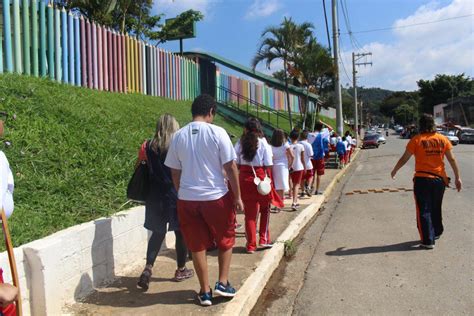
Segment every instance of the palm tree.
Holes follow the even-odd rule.
[[[275,60],[279,59],[283,60],[284,69],[285,87],[288,111],[290,122],[290,128],[293,129],[292,112],[291,112],[289,91],[288,86],[288,66],[294,59],[297,53],[298,48],[305,45],[312,32],[313,25],[311,23],[305,22],[301,24],[297,24],[290,18],[285,17],[283,21],[278,27],[272,26],[265,29],[262,33],[262,41],[257,53],[252,61],[252,67],[254,71],[258,63],[265,61],[267,69],[270,69],[271,63]]]
[[[306,91],[305,105],[303,109],[304,114],[303,123],[303,129],[306,120],[308,109],[308,93],[311,92],[320,93],[323,88],[331,79],[334,72],[334,68],[329,50],[317,42],[316,38],[311,36],[307,44],[298,49],[294,61],[294,72],[296,78],[303,87],[305,87]]]

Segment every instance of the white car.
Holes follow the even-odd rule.
[[[455,146],[459,144],[459,138],[452,133],[445,131],[440,131],[437,133],[439,133],[447,137],[450,142],[451,142],[453,146]]]
[[[386,138],[381,134],[377,134],[378,136],[378,140],[377,140],[380,145],[380,143],[385,144],[386,142]]]

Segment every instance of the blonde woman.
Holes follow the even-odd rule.
[[[173,185],[170,169],[163,164],[173,135],[179,128],[179,124],[173,116],[169,114],[163,114],[158,120],[156,127],[156,131],[153,139],[144,143],[140,151],[139,158],[146,158],[150,171],[150,193],[146,201],[145,208],[145,220],[144,227],[152,232],[148,244],[146,258],[146,266],[139,279],[138,286],[145,290],[148,289],[152,273],[152,269],[161,246],[167,231],[174,231],[176,236],[176,246],[177,267],[174,278],[175,281],[181,281],[190,278],[194,275],[194,271],[185,267],[188,250],[185,245],[183,237],[179,229],[179,225],[176,206],[177,202],[177,193]]]

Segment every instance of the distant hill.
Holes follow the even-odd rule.
[[[387,97],[396,91],[393,91],[380,88],[367,88],[361,87],[357,89],[358,97],[364,101],[364,102],[368,102],[370,103],[374,102],[376,103],[381,102]],[[348,89],[348,93],[353,97],[353,91],[352,89]]]

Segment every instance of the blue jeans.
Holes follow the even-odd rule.
[[[414,177],[414,191],[417,210],[417,225],[422,243],[428,245],[435,245],[435,236],[439,236],[443,233],[442,214],[442,202],[445,189],[445,184],[441,178]]]

